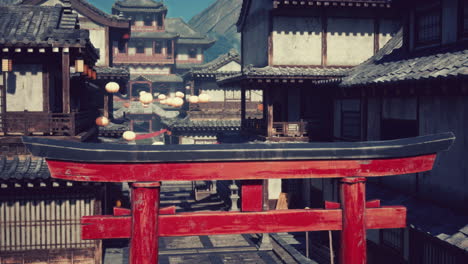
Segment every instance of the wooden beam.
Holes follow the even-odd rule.
[[[259,212],[263,210],[263,180],[245,180],[241,182],[241,211],[246,212]]]
[[[342,230],[342,209],[314,209],[312,210],[276,210],[260,212],[209,212],[183,213],[172,215],[159,215],[159,236],[166,237],[212,235],[261,233],[294,232],[336,230]],[[88,239],[130,238],[131,233],[131,216],[84,216],[82,220],[82,239]],[[395,228],[402,228],[406,226],[406,208],[401,206],[386,207],[366,209],[366,221],[365,228],[370,229]]]
[[[69,113],[71,112],[70,105],[70,54],[68,53],[62,53],[62,106],[62,113]]]
[[[435,153],[430,155],[403,158],[364,160],[317,160],[289,161],[213,162],[179,163],[109,163],[102,164],[96,163],[85,163],[51,160],[47,160],[51,177],[75,181],[94,181],[101,182],[174,181],[217,180],[278,179],[324,178],[357,177],[368,177],[389,176],[427,171],[432,169],[436,157]]]

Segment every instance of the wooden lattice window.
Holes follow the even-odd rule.
[[[119,53],[127,53],[127,47],[126,42],[122,41],[119,41],[118,44],[118,49]]]
[[[148,16],[149,17],[145,17],[144,20],[144,26],[152,26],[153,24],[153,20],[152,18]]]
[[[416,46],[425,46],[435,44],[439,44],[441,41],[441,33],[442,29],[441,20],[441,9],[440,4],[436,3],[429,8],[416,11],[415,18],[415,32]]]
[[[197,49],[195,48],[190,48],[188,52],[189,58],[194,59],[198,58],[197,57]]]

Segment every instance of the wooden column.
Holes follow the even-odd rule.
[[[343,178],[341,181],[341,191],[342,217],[342,223],[341,246],[340,259],[342,264],[363,264],[367,263],[366,248],[366,212],[365,189],[365,183],[366,179],[361,177],[362,178]]]
[[[242,85],[241,88],[241,128],[245,127],[246,113],[246,89],[244,85]]]
[[[274,120],[273,119],[273,103],[271,91],[270,89],[268,93],[266,93],[267,105],[266,103],[267,109],[267,137],[271,137],[273,134],[273,124]]]
[[[103,115],[108,118],[109,116],[109,99],[110,97],[108,93],[106,92],[105,91],[104,98]]]
[[[62,113],[69,113],[71,112],[70,105],[70,57],[69,53],[62,52],[62,57]]]
[[[132,204],[132,213],[131,236],[129,262],[131,264],[153,264],[158,263],[158,225],[160,198],[160,182],[150,182],[148,183],[132,183],[132,190],[131,200]]]

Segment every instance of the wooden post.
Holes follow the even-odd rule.
[[[341,251],[340,255],[342,264],[363,264],[367,263],[366,248],[366,212],[365,189],[365,178],[360,177],[358,178],[343,178],[341,181],[341,191],[342,217]]]
[[[246,89],[243,85],[241,88],[241,128],[245,127],[246,113]]]
[[[62,113],[67,113],[67,114],[71,112],[70,107],[70,57],[69,53],[62,52],[62,57],[62,105]]]
[[[272,137],[273,135],[273,121],[274,123],[273,114],[273,106],[271,90],[266,94],[267,104],[267,137]]]
[[[108,93],[106,92],[105,91],[104,97],[103,116],[107,117],[108,119],[109,117],[109,99],[110,97]]]
[[[129,262],[131,264],[153,264],[158,263],[158,225],[160,198],[160,182],[151,182],[147,183],[132,183],[132,223]]]

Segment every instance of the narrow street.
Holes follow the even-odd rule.
[[[206,236],[178,237],[168,237],[160,238],[159,242],[160,244],[159,263],[162,264],[196,263],[201,264],[226,264],[249,263],[267,264],[284,263],[299,263],[290,257],[288,253],[272,240],[274,250],[259,251],[257,246],[260,238],[257,234],[246,234],[244,235],[228,235]],[[176,206],[178,212],[201,211],[224,211],[227,209],[224,201],[217,195],[212,195],[200,201],[195,201],[191,192],[192,187],[190,182],[174,183],[169,182],[162,186],[161,201],[161,207]],[[104,264],[124,264],[128,263],[128,244],[121,247],[112,246],[105,249]]]

